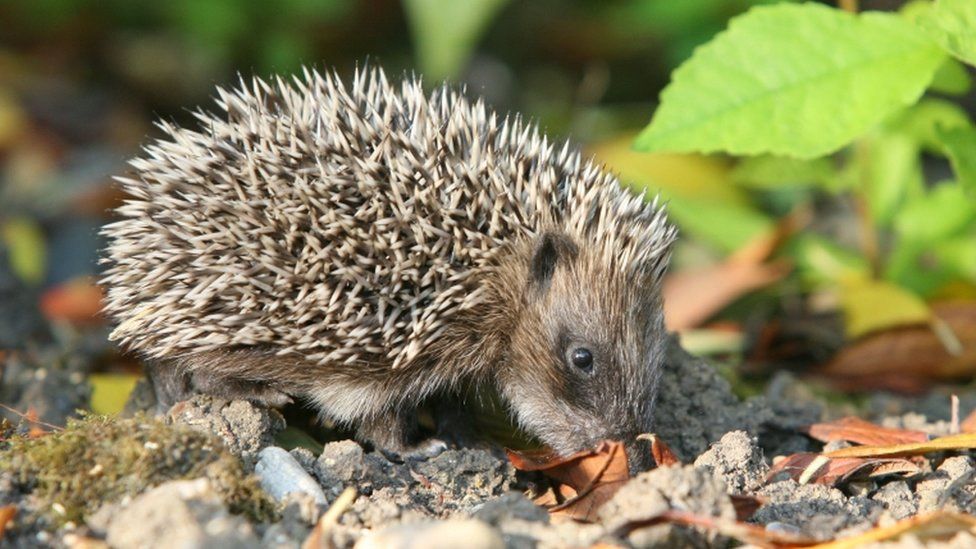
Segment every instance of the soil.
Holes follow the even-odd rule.
[[[29,432],[29,423],[11,415],[0,451],[0,506],[15,506],[17,513],[0,542],[3,547],[71,546],[84,542],[93,547],[301,547],[311,535],[322,547],[587,547],[602,542],[621,547],[727,547],[736,543],[714,532],[666,523],[636,529],[623,527],[671,508],[732,521],[737,515],[732,495],[756,495],[763,502],[749,521],[773,531],[799,534],[820,540],[849,535],[927,511],[942,509],[976,513],[976,464],[966,455],[944,458],[932,469],[907,479],[894,477],[854,483],[842,489],[767,478],[772,457],[802,451],[822,451],[823,445],[800,433],[801,427],[824,419],[831,411],[788,375],[775,379],[765,394],[741,401],[712,365],[687,354],[672,340],[658,400],[656,434],[669,445],[685,465],[658,468],[634,477],[597,511],[595,523],[580,523],[552,516],[524,495],[536,477],[515,470],[499,447],[450,449],[430,459],[393,460],[352,440],[339,440],[319,446],[282,448],[285,421],[279,413],[247,403],[201,396],[178,404],[156,419],[135,411],[155,408],[143,390],[136,390],[126,418],[77,417],[88,396],[84,365],[62,359],[69,354],[20,352],[4,372],[4,394],[42,404],[44,422],[69,426],[32,439],[16,434]],[[936,412],[935,400],[885,398],[868,402],[871,420],[945,434],[948,405]],[[976,539],[962,533],[950,542],[963,545]],[[911,410],[913,402],[921,410],[933,409],[931,418]],[[893,546],[914,547],[911,536]]]

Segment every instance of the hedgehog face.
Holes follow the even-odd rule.
[[[522,316],[512,337],[510,357],[501,380],[502,389],[521,425],[562,455],[590,448],[605,438],[626,442],[633,469],[642,469],[650,465],[650,452],[638,448],[636,436],[651,430],[651,413],[666,339],[657,286],[650,283],[643,287],[614,270],[600,254],[587,252],[566,236],[548,233],[537,238],[531,258]]]

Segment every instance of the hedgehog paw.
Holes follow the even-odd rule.
[[[383,454],[392,461],[404,462],[409,461],[424,461],[438,456],[449,448],[449,444],[443,440],[436,438],[428,438],[413,446],[398,451],[382,450]]]

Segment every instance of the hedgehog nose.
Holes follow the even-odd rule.
[[[636,476],[638,473],[652,469],[656,464],[651,451],[650,441],[641,439],[635,440],[625,445],[625,451],[627,458],[629,470],[631,476]]]

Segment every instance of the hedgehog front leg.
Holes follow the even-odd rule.
[[[444,441],[437,438],[421,438],[416,409],[409,410],[394,410],[363,420],[359,425],[357,432],[360,438],[369,441],[379,450],[389,456],[403,460],[412,459],[425,459],[434,457],[446,450],[448,446]]]
[[[267,382],[246,379],[237,375],[229,365],[239,366],[243,363],[251,367],[252,371],[259,372],[264,359],[260,355],[241,353],[201,353],[173,360],[150,359],[145,361],[147,375],[154,390],[158,406],[161,412],[180,401],[186,400],[197,394],[207,394],[230,400],[247,400],[270,407],[279,408],[293,401],[290,396]]]

